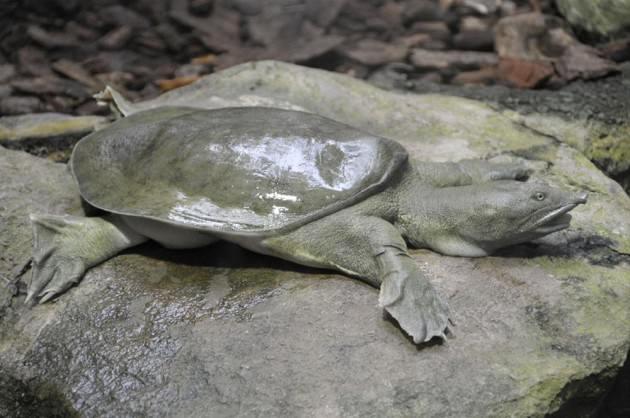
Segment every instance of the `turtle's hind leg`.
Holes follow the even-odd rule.
[[[404,241],[398,230],[391,224],[383,219],[371,216],[357,215],[346,216],[337,213],[303,226],[285,235],[268,238],[262,242],[262,246],[272,255],[305,265],[334,269],[362,279],[375,286],[380,286],[379,303],[417,343],[427,342],[434,337],[445,338],[445,331],[448,325],[449,309],[424,274],[409,255]]]
[[[56,295],[61,293],[80,280],[87,269],[100,263],[121,251],[144,242],[146,238],[132,231],[124,222],[114,215],[103,218],[91,218],[71,216],[41,215],[30,215],[33,228],[33,262],[32,277],[28,287],[26,303],[41,297],[40,303],[44,303]]]

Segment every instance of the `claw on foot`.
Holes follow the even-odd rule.
[[[83,232],[80,224],[76,218],[50,215],[31,215],[34,236],[32,266],[32,274],[25,303],[33,305],[39,297],[39,303],[44,303],[61,293],[80,280],[86,268],[85,263],[81,257],[77,256],[77,249],[80,245]]]
[[[382,298],[380,301],[382,306],[398,323],[403,330],[413,338],[414,343],[419,344],[427,342],[436,336],[446,341],[445,333],[449,322],[449,307],[441,298],[429,282],[417,277],[405,277],[398,283],[402,289],[399,297],[395,300],[389,299],[386,304]],[[381,289],[381,294],[388,294],[387,290],[382,287],[387,286],[387,282],[383,282]]]

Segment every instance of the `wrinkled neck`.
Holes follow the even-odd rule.
[[[412,246],[418,248],[428,248],[446,255],[475,257],[488,255],[492,250],[467,234],[468,224],[471,220],[472,213],[469,198],[463,194],[475,192],[470,186],[437,188],[425,184],[419,178],[410,177],[401,187],[398,204],[399,208],[395,224],[407,242]]]

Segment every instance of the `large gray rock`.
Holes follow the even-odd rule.
[[[399,140],[418,158],[441,160],[480,156],[527,159],[552,182],[591,192],[588,205],[576,210],[572,228],[533,245],[518,246],[493,257],[476,259],[445,257],[420,249],[412,255],[451,305],[455,327],[447,344],[416,347],[378,310],[376,289],[341,275],[307,269],[219,243],[204,250],[175,252],[147,244],[90,270],[80,285],[52,303],[28,309],[22,305],[23,296],[13,297],[3,288],[5,302],[0,330],[0,369],[16,383],[0,391],[0,399],[10,399],[13,410],[0,403],[0,413],[35,414],[21,399],[39,399],[38,413],[79,414],[83,416],[390,416],[519,417],[542,416],[557,410],[589,416],[623,364],[629,348],[630,298],[630,200],[618,185],[599,172],[580,152],[526,128],[476,101],[442,96],[404,96],[385,92],[344,76],[267,61],[223,71],[163,100],[188,100],[188,105],[263,103],[318,112]],[[2,224],[13,235],[5,248],[1,274],[6,275],[28,254],[27,211],[78,212],[75,185],[63,167],[24,154],[0,149],[1,194],[13,202],[1,211]]]
[[[630,28],[630,0],[555,0],[559,10],[571,24],[583,30],[602,36],[608,36],[618,34],[621,30]]]

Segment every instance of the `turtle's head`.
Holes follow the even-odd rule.
[[[445,254],[467,256],[481,256],[489,254],[499,248],[533,240],[568,227],[572,217],[567,213],[587,200],[587,193],[576,194],[538,182],[496,181],[468,186],[433,189],[422,200],[416,199],[415,210],[406,204],[407,209],[399,218],[403,233],[411,243],[423,247],[428,247]]]

